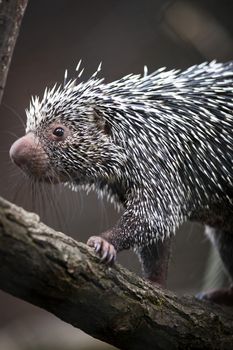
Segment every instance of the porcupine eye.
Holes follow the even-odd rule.
[[[58,127],[53,130],[53,135],[55,135],[55,136],[60,138],[64,136],[64,129],[60,127]]]
[[[48,135],[49,139],[50,139],[54,141],[60,142],[61,141],[65,141],[66,138],[70,135],[70,131],[65,125],[61,124],[56,124],[58,125],[51,125],[49,130],[48,131]]]

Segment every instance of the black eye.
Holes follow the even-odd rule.
[[[53,130],[53,134],[57,137],[62,137],[64,134],[64,129],[60,127],[58,127]]]

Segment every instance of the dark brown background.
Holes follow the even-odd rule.
[[[82,57],[85,68],[83,80],[95,71],[100,61],[103,62],[102,75],[109,81],[119,78],[124,74],[142,72],[145,63],[150,72],[164,65],[170,68],[184,68],[202,61],[216,59],[224,62],[233,58],[233,25],[232,16],[233,4],[231,0],[213,1],[179,1],[149,0],[145,1],[101,0],[96,1],[64,0],[30,0],[18,39],[9,73],[2,106],[0,108],[1,127],[0,134],[0,156],[1,162],[0,185],[0,195],[30,210],[37,211],[46,223],[84,242],[90,234],[100,232],[112,225],[119,216],[108,203],[98,201],[95,194],[73,193],[60,187],[52,191],[46,188],[46,194],[35,193],[28,182],[9,161],[8,152],[10,146],[17,136],[23,135],[24,131],[21,120],[25,121],[25,109],[28,105],[30,96],[34,94],[41,95],[45,87],[62,81],[65,68],[73,75],[78,61]],[[0,293],[0,350],[34,349],[36,344],[40,344],[40,349],[52,349],[56,341],[62,346],[62,339],[67,349],[72,347],[71,340],[77,345],[82,336],[75,330],[42,311],[4,293]],[[203,273],[205,269],[209,246],[198,225],[190,224],[185,226],[177,233],[175,250],[172,260],[169,277],[169,287],[180,293],[194,293],[201,288]],[[140,273],[140,269],[136,256],[127,252],[119,255],[119,261],[130,269]],[[78,349],[84,348],[79,344]]]

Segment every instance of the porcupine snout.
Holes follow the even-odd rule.
[[[42,147],[36,136],[31,132],[29,132],[24,136],[20,138],[11,145],[10,152],[10,157],[13,162],[19,167],[28,175],[34,177],[38,180],[44,178],[48,164],[48,157]]]

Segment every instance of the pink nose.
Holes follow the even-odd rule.
[[[62,174],[56,174],[50,166],[49,158],[42,145],[39,138],[31,131],[24,136],[19,139],[13,143],[11,147],[9,152],[11,160],[18,166],[23,170],[23,172],[30,176],[30,177],[42,182],[57,183],[57,182],[66,181],[66,177]]]
[[[22,169],[25,173],[38,179],[39,180],[44,178],[48,164],[48,157],[44,151],[42,146],[35,134],[30,132],[24,136],[19,139],[15,142],[13,144],[10,149],[10,157],[12,161]]]
[[[11,160],[17,165],[20,167],[24,167],[31,161],[31,157],[30,156],[32,152],[35,147],[35,139],[32,133],[28,133],[13,143],[11,147],[9,152]]]

